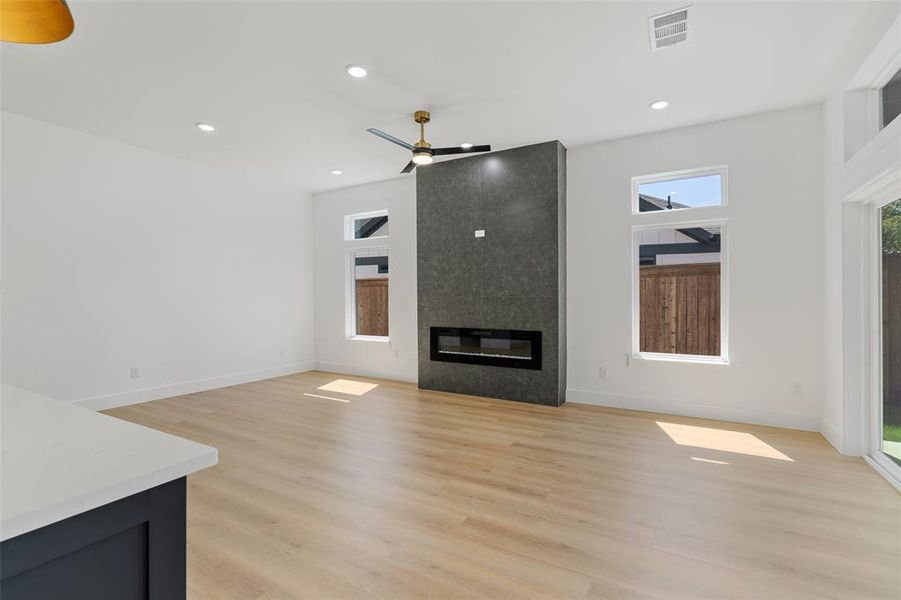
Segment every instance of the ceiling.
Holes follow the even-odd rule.
[[[417,136],[411,113],[420,107],[433,111],[427,137],[437,147],[464,142],[491,143],[496,149],[555,139],[571,146],[820,101],[833,81],[830,69],[854,34],[878,17],[885,5],[860,2],[696,2],[688,43],[657,52],[650,51],[647,17],[684,6],[684,2],[356,2],[187,2],[158,0],[150,2],[70,2],[77,28],[69,40],[50,46],[2,45],[2,109],[202,163],[249,170],[309,192],[396,177],[410,154],[364,131],[374,126],[412,142]],[[370,76],[353,80],[343,70],[349,62],[366,65]],[[215,124],[217,131],[206,135],[193,127],[198,120]],[[650,111],[649,103],[662,98],[671,102],[667,110]]]

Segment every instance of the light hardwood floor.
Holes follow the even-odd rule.
[[[683,599],[901,599],[901,497],[860,459],[840,456],[819,434],[571,404],[558,408],[424,391],[405,383],[312,372],[111,410],[109,414],[219,447],[220,465],[188,478],[188,584],[190,599],[404,599],[408,598]],[[318,388],[339,379],[378,384],[362,396]]]

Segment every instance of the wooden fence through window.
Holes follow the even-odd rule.
[[[376,279],[356,279],[356,335],[388,336],[388,289],[389,281],[386,277]]]
[[[703,263],[697,264],[640,266],[640,351],[645,352],[714,356],[720,356],[720,263]]]

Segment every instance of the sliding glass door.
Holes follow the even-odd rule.
[[[880,361],[876,366],[879,374],[875,379],[874,409],[871,413],[874,419],[872,451],[883,464],[897,475],[901,466],[901,198],[884,205],[874,212],[877,222],[878,264],[874,274],[878,280],[878,316],[874,333],[878,336],[877,346],[881,351],[875,358]]]

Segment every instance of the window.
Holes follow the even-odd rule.
[[[877,405],[877,422],[879,433],[877,437],[878,450],[901,466],[901,199],[884,205],[878,212],[881,275],[879,283],[881,288],[879,340],[882,350],[881,372],[881,401]]]
[[[387,247],[353,251],[354,323],[354,336],[365,336],[388,337],[389,267],[388,252]]]
[[[898,70],[881,90],[880,97],[882,112],[882,118],[881,127],[885,127],[901,114],[901,70]]]
[[[724,218],[713,220],[682,221],[666,216],[675,210],[708,207],[723,207],[726,203],[726,167],[711,168],[633,178],[633,209],[637,219],[646,219],[645,213],[657,213],[654,223],[633,225],[633,294],[633,355],[641,358],[727,363],[727,301],[726,222]]]
[[[713,167],[632,178],[632,200],[633,214],[697,208],[725,206],[726,202],[726,167]]]
[[[348,224],[349,230],[346,237],[353,240],[381,238],[387,238],[389,233],[388,216],[387,212],[380,211],[373,213],[368,213],[360,215],[354,215],[348,218]]]
[[[349,338],[365,340],[387,341],[389,337],[389,284],[390,278],[388,245],[369,245],[373,241],[387,243],[389,220],[387,211],[345,216],[345,235],[347,253],[346,333]]]

